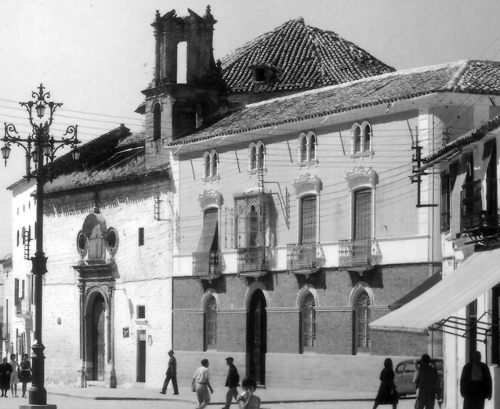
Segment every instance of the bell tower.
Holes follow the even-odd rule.
[[[145,102],[138,111],[146,115],[146,130],[149,136],[147,144],[146,159],[150,164],[155,153],[160,154],[159,146],[168,143],[193,132],[197,129],[207,125],[227,110],[226,88],[223,80],[220,62],[215,62],[213,54],[213,32],[216,21],[211,13],[210,6],[207,7],[203,18],[188,8],[189,15],[185,17],[178,17],[174,9],[162,16],[158,10],[153,25],[155,41],[155,55],[154,78],[149,87],[142,92],[145,96]]]

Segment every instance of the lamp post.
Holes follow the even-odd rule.
[[[12,144],[23,147],[25,151],[26,163],[26,179],[36,178],[36,251],[35,256],[31,258],[32,262],[32,271],[35,282],[34,290],[35,302],[35,324],[32,360],[32,369],[33,375],[32,386],[29,392],[29,405],[47,405],[47,394],[44,385],[44,357],[43,352],[45,348],[42,342],[42,277],[47,271],[46,267],[47,259],[44,254],[43,247],[43,195],[44,183],[48,180],[52,181],[53,177],[51,166],[58,149],[65,146],[73,148],[72,155],[73,159],[78,160],[80,155],[77,145],[81,142],[77,139],[77,126],[68,126],[64,136],[56,140],[50,133],[54,112],[63,104],[46,101],[50,98],[50,93],[44,93],[44,88],[41,83],[37,92],[32,92],[32,101],[20,103],[28,112],[32,133],[23,138],[19,136],[14,124],[5,124],[5,135],[2,140],[5,145],[0,149],[6,166],[10,153]],[[37,123],[34,114],[41,120],[48,111],[48,121]],[[35,165],[32,172],[31,167],[32,160]]]

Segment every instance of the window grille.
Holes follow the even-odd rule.
[[[303,349],[315,347],[316,343],[315,301],[313,295],[309,293],[304,300],[302,312],[302,331]]]
[[[137,307],[137,318],[140,319],[145,319],[146,317],[146,312],[145,307],[144,305],[140,305],[138,306]]]
[[[358,300],[355,313],[356,315],[355,323],[356,325],[356,344],[358,349],[365,350],[369,348],[370,344],[369,328],[370,318],[370,300],[368,295],[364,291],[360,296]]]
[[[214,297],[212,295],[208,301],[205,313],[205,349],[214,348],[217,344],[217,303]]]
[[[301,208],[301,219],[300,244],[311,243],[316,242],[316,196],[307,196],[302,199]]]

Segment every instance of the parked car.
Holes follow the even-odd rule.
[[[412,395],[416,394],[416,387],[415,382],[416,372],[420,363],[420,360],[406,360],[398,363],[395,369],[395,382],[397,390],[399,396]],[[437,370],[440,381],[442,392],[443,384],[443,360],[431,358],[431,365],[434,366]]]

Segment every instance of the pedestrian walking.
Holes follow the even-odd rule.
[[[3,357],[2,364],[0,364],[0,381],[1,397],[3,397],[7,398],[8,396],[8,391],[10,388],[10,375],[12,371],[12,367],[11,366],[7,361],[7,357]]]
[[[435,404],[436,396],[437,395],[441,396],[441,386],[436,368],[430,365],[431,360],[429,354],[423,354],[421,360],[415,380],[417,391],[417,402],[416,409],[433,409]]]
[[[226,362],[229,367],[228,373],[225,385],[228,389],[226,395],[226,399],[225,406],[221,409],[229,409],[233,398],[237,401],[238,392],[237,387],[239,386],[239,382],[240,378],[237,369],[234,364],[234,360],[233,357],[227,357]]]
[[[204,359],[200,362],[202,366],[197,369],[192,379],[192,388],[193,392],[196,392],[199,404],[198,409],[202,409],[206,407],[210,402],[210,394],[214,392],[210,384],[208,371],[209,363],[208,359]]]
[[[393,370],[393,363],[390,358],[386,358],[384,362],[384,369],[381,371],[380,378],[381,383],[374,403],[373,409],[375,409],[380,405],[392,405],[394,409],[396,409],[398,404],[398,396],[394,380],[395,378],[395,374]]]
[[[30,363],[28,359],[28,354],[23,354],[23,359],[20,365],[20,375],[19,377],[22,384],[22,397],[26,397],[25,394],[26,396],[27,383],[29,383],[32,381],[31,368]]]
[[[177,373],[176,369],[177,367],[176,360],[173,350],[170,350],[168,353],[169,357],[168,366],[166,373],[166,377],[161,391],[160,392],[161,394],[165,394],[169,383],[171,380],[173,387],[174,391],[174,395],[179,395],[176,375]]]
[[[257,387],[255,380],[251,377],[245,377],[242,383],[242,387],[245,392],[241,395],[238,395],[237,400],[240,409],[260,409],[261,401],[259,397],[254,394]]]
[[[17,392],[17,383],[19,382],[18,375],[19,366],[15,354],[11,354],[11,359],[10,364],[12,368],[12,371],[10,375],[10,388],[12,397],[18,397]]]
[[[481,354],[478,350],[472,353],[472,361],[466,364],[463,369],[460,380],[460,390],[462,397],[464,397],[463,409],[483,409],[485,404],[485,399],[491,400],[492,394],[492,378],[488,367],[485,363],[481,362]]]

